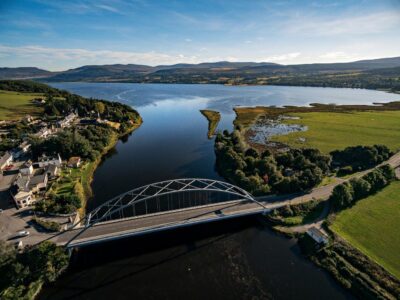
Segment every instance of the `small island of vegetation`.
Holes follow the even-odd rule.
[[[219,122],[221,118],[221,116],[219,112],[211,110],[200,110],[200,111],[207,119],[209,123],[208,126],[208,138],[210,139],[214,136]]]

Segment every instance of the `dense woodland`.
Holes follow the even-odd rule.
[[[10,244],[0,240],[0,298],[4,300],[13,299],[32,299],[35,294],[40,288],[43,283],[54,282],[63,270],[67,267],[69,259],[65,249],[61,248],[50,242],[46,241],[41,243],[37,246],[20,253]]]
[[[255,150],[251,148],[246,149],[241,140],[241,135],[239,131],[235,129],[231,134],[225,130],[223,134],[218,134],[215,141],[215,150],[217,158],[217,168],[222,175],[255,195],[260,195],[272,193],[282,193],[282,194],[306,191],[319,184],[322,180],[330,171],[330,157],[322,154],[318,149],[291,149],[287,152],[273,153],[268,150],[264,151],[261,155]]]

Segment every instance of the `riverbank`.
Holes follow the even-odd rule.
[[[109,151],[114,148],[120,139],[130,134],[138,128],[140,127],[143,122],[142,118],[139,116],[139,120],[135,123],[132,122],[131,126],[127,128],[124,132],[120,133],[115,133],[112,138],[110,142],[103,150],[100,156],[93,161],[88,163],[82,173],[81,180],[82,188],[83,186],[84,195],[82,206],[79,210],[79,213],[82,218],[85,215],[87,202],[93,195],[93,192],[91,186],[93,179],[94,174],[98,166],[104,158]]]

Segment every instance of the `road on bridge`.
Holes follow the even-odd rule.
[[[174,211],[170,211],[136,217],[120,220],[110,221],[93,225],[86,228],[79,227],[47,238],[60,245],[66,245],[69,247],[89,245],[97,242],[110,240],[167,229],[180,227],[223,219],[265,212],[287,205],[303,203],[315,199],[328,199],[334,187],[342,182],[349,180],[355,177],[359,177],[371,170],[366,170],[344,179],[337,178],[334,183],[313,189],[310,193],[301,195],[291,195],[271,196],[259,197],[255,199],[263,205],[247,200],[238,200],[216,204],[182,209]],[[400,153],[397,153],[387,161],[393,168],[398,168],[400,164]]]

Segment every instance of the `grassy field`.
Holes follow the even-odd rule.
[[[33,104],[31,100],[43,96],[40,94],[24,93],[5,91],[0,90],[0,120],[11,120],[21,118],[27,114],[36,115],[40,113],[43,109]]]
[[[400,224],[400,182],[396,181],[378,193],[358,202],[354,207],[343,211],[337,216],[331,228],[335,232],[346,240],[355,247],[381,265],[398,278],[400,279],[400,236],[399,232]]]
[[[296,132],[285,135],[275,137],[271,140],[284,143],[294,147],[312,147],[317,148],[326,153],[338,149],[343,149],[348,146],[364,145],[383,144],[395,151],[400,149],[400,111],[370,111],[368,112],[353,112],[341,113],[325,112],[293,113],[289,115],[300,117],[300,120],[285,120],[286,123],[299,124],[308,126],[308,130],[304,132]]]

